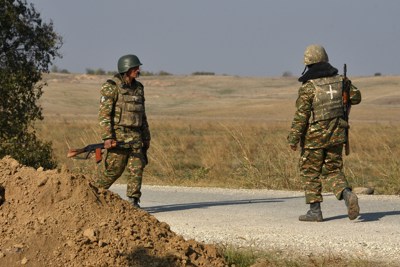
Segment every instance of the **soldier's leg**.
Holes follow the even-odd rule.
[[[344,199],[348,210],[348,215],[349,219],[353,220],[357,218],[360,210],[357,196],[352,192],[347,180],[344,175],[343,170],[343,163],[342,156],[343,144],[338,146],[332,147],[327,150],[327,156],[325,160],[325,168],[327,173],[326,178],[331,185],[333,191],[337,199],[340,200]]]
[[[142,158],[140,154],[134,153],[129,157],[128,162],[128,171],[127,192],[126,194],[128,198],[134,198],[138,200],[139,200],[142,194],[141,191],[142,182],[142,178],[144,167],[143,156]]]
[[[306,203],[310,204],[310,208],[308,212],[304,215],[299,216],[299,221],[314,222],[322,222],[323,218],[320,203],[323,200],[321,192],[322,190],[321,178],[320,180],[322,166],[324,155],[324,149],[317,149],[315,150],[305,150],[301,157],[300,162],[300,169],[304,187],[306,199]]]
[[[306,149],[303,153],[300,158],[300,164],[299,162],[301,176],[304,188],[305,193],[306,203],[309,204],[323,201],[322,193],[322,186],[320,177],[323,163],[324,161],[324,149]]]
[[[327,147],[325,160],[324,165],[324,176],[328,185],[331,187],[333,192],[338,200],[342,200],[342,193],[345,188],[350,188],[347,180],[343,172],[343,161],[342,157],[343,145],[340,145],[328,148]]]
[[[100,164],[98,168],[98,176],[95,182],[95,186],[102,188],[108,189],[122,174],[126,166],[129,155],[129,149],[123,149],[115,148],[107,150],[106,155],[104,159]]]

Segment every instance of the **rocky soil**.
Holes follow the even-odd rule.
[[[218,249],[213,245],[204,244],[191,240],[187,240],[173,232],[167,224],[159,221],[153,216],[142,210],[136,209],[116,194],[107,190],[101,190],[91,185],[90,179],[84,176],[56,170],[45,171],[23,166],[10,157],[4,157],[0,162],[0,266],[167,266],[226,266],[225,261]]]

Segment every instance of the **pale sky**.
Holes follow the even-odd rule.
[[[53,20],[57,32],[64,37],[64,44],[61,50],[63,57],[55,62],[58,67],[73,72],[85,72],[87,68],[96,69],[101,68],[107,71],[116,71],[118,57],[127,54],[136,54],[143,63],[142,70],[154,72],[165,71],[178,75],[184,75],[199,71],[213,72],[220,74],[247,76],[280,76],[287,71],[298,77],[303,70],[303,52],[308,44],[320,44],[324,46],[329,56],[331,64],[341,71],[346,62],[349,76],[371,76],[378,72],[384,75],[400,75],[400,0],[340,0],[334,1],[312,0],[200,0],[112,0],[27,0],[32,3],[46,21]]]

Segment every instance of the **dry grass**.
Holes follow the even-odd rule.
[[[255,78],[220,76],[168,76],[164,77],[141,77],[146,89],[146,106],[152,133],[152,143],[149,152],[150,165],[146,168],[145,183],[248,188],[263,188],[301,190],[297,166],[298,154],[290,151],[286,143],[286,138],[294,111],[294,105],[299,85],[295,78]],[[399,86],[400,77],[360,77],[353,79],[354,84],[363,91],[363,103],[353,108],[351,116],[351,155],[345,158],[345,172],[352,183],[357,186],[373,186],[377,193],[400,194],[400,163],[397,157],[400,153],[400,122],[399,118],[400,98]],[[94,167],[93,161],[81,161],[65,159],[68,147],[80,147],[89,143],[100,142],[96,120],[100,85],[108,78],[99,76],[51,74],[47,78],[49,86],[46,90],[41,102],[44,109],[45,120],[38,125],[39,132],[47,140],[51,140],[60,165],[92,174]]]
[[[260,251],[254,248],[238,248],[231,246],[222,246],[225,257],[229,265],[231,264],[238,267],[247,267],[251,266],[258,267],[316,267],[320,266],[339,267],[373,267],[377,266],[386,267],[394,266],[381,262],[361,259],[350,256],[346,257],[329,254],[325,255],[315,255],[311,253],[307,256],[300,256],[296,253],[279,250],[266,250]]]

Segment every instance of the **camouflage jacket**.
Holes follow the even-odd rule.
[[[144,86],[136,80],[130,85],[123,83],[121,78],[117,75],[103,84],[101,90],[101,95],[99,112],[98,116],[101,129],[101,137],[103,140],[110,139],[115,139],[119,141],[130,141],[136,139],[145,142],[150,141],[151,137],[144,106]],[[119,120],[121,120],[121,113],[125,111],[120,110],[119,103],[123,97],[121,94],[127,91],[136,98],[142,99],[142,104],[140,125],[137,127],[126,127],[119,125]]]
[[[300,143],[301,146],[307,149],[325,148],[331,146],[346,143],[346,138],[345,130],[348,126],[346,122],[341,117],[337,117],[325,120],[317,121],[313,121],[312,117],[313,109],[313,103],[315,96],[316,88],[312,80],[310,80],[303,83],[298,92],[298,97],[296,103],[296,110],[289,134],[287,138],[290,145],[296,145]],[[355,105],[361,103],[361,93],[355,86],[351,84],[350,91],[350,101],[351,105]]]

